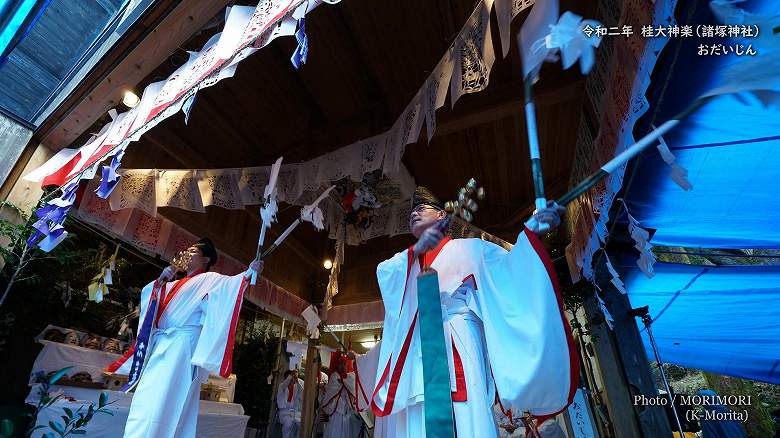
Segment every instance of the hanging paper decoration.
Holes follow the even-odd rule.
[[[523,69],[523,77],[535,81],[538,76],[539,71],[543,62],[548,59],[555,59],[551,56],[555,51],[545,43],[550,31],[550,27],[557,21],[559,11],[558,0],[549,0],[534,4],[528,17],[522,26],[518,38],[518,45],[520,49]]]
[[[601,37],[597,35],[588,38],[582,29],[586,27],[595,28],[602,25],[596,20],[584,20],[579,16],[567,10],[560,18],[557,24],[551,26],[549,36],[545,38],[545,43],[548,49],[560,50],[563,68],[568,69],[579,59],[582,74],[589,73],[595,62],[595,50],[600,43]]]
[[[612,277],[611,282],[623,295],[627,294],[627,291],[623,282],[620,278],[617,272],[611,263],[609,257],[605,255],[606,265],[609,272]]]
[[[490,27],[490,10],[488,4],[484,1],[479,3],[474,11],[467,21],[455,45],[454,58],[455,59],[453,77],[451,83],[451,101],[453,106],[463,94],[478,92],[483,90],[488,86],[490,72],[495,58]]]
[[[300,68],[301,65],[306,63],[308,52],[308,39],[305,30],[305,17],[301,17],[299,21],[299,27],[295,34],[297,45],[295,50],[291,58],[291,61],[296,70]]]
[[[36,210],[34,214],[39,218],[33,225],[35,232],[27,239],[27,245],[32,246],[36,245],[45,252],[49,252],[66,238],[68,234],[62,225],[66,217],[76,198],[76,191],[78,187],[78,181],[70,183],[62,189],[62,193],[60,197],[47,202],[44,206]]]
[[[118,148],[111,158],[110,166],[102,166],[102,168],[100,184],[95,193],[102,199],[107,199],[116,187],[118,184],[121,177],[117,172],[119,166],[124,155],[125,146]]]
[[[422,88],[421,107],[421,115],[425,117],[426,123],[427,141],[430,142],[435,132],[436,126],[436,110],[440,108],[444,105],[449,89],[448,85],[451,80],[453,69],[452,49],[450,49],[440,61]]]
[[[344,261],[345,238],[341,236],[336,240],[335,249],[336,255],[331,268],[323,307],[325,312],[324,316],[327,320],[327,312],[332,306],[332,300],[339,292],[338,281],[338,277],[340,273],[340,268]]]
[[[657,148],[663,159],[671,168],[671,172],[670,175],[673,181],[686,191],[692,190],[693,186],[687,178],[688,172],[685,168],[676,163],[676,156],[672,153],[663,137],[658,137],[659,142]]]
[[[97,303],[100,303],[109,292],[108,286],[113,284],[112,272],[116,269],[116,261],[119,249],[119,245],[117,245],[115,250],[111,257],[102,264],[99,273],[93,278],[91,283],[88,287],[88,299]]]
[[[579,125],[576,164],[571,177],[575,180],[581,180],[589,174],[591,170],[625,151],[628,145],[634,144],[633,132],[636,122],[650,108],[645,95],[650,83],[650,74],[668,38],[643,38],[636,34],[632,37],[611,39],[597,58],[591,72],[585,80],[586,98],[596,112],[597,123],[582,118]],[[609,212],[616,195],[621,189],[626,166],[623,164],[611,170],[604,183],[584,194],[569,205],[569,215],[571,226],[571,241],[566,252],[573,278],[580,272],[585,275],[592,263],[593,257],[601,247],[609,217]],[[616,9],[609,8],[602,14],[604,22],[617,23],[626,23],[638,20],[649,23],[674,23],[673,11],[668,2],[655,2],[655,7],[633,0]],[[642,265],[652,266],[652,253],[642,258]],[[591,125],[600,127],[595,132],[590,129]],[[593,220],[593,212],[598,212],[597,219]],[[533,7],[532,11],[540,6],[540,2]]]
[[[656,261],[655,257],[652,251],[652,246],[649,242],[650,235],[648,231],[640,227],[638,222],[626,209],[629,222],[629,232],[635,243],[635,247],[640,253],[640,257],[637,262],[637,265],[648,278],[651,278],[655,275],[653,271],[653,266]]]
[[[316,309],[313,305],[309,305],[301,314],[301,315],[307,323],[306,330],[307,333],[311,339],[319,339],[320,334],[318,327],[321,321]]]
[[[188,125],[189,116],[193,106],[196,100],[197,95],[198,94],[194,93],[188,97],[184,102],[182,106],[182,110],[184,117],[185,125]]]
[[[503,56],[504,58],[509,54],[510,40],[511,22],[514,17],[521,12],[534,4],[534,0],[495,0],[494,3],[498,24]]]
[[[307,60],[308,38],[305,31],[305,14],[321,3],[313,0],[262,0],[256,7],[234,6],[227,8],[224,30],[210,39],[199,52],[191,52],[188,60],[166,79],[146,86],[138,106],[120,115],[112,112],[113,121],[80,148],[62,151],[24,178],[47,185],[52,184],[61,185],[78,176],[82,179],[92,179],[99,163],[111,154],[111,164],[102,168],[99,194],[106,197],[118,186],[122,195],[118,198],[111,196],[112,208],[141,208],[154,217],[157,206],[172,202],[173,206],[204,212],[203,205],[217,205],[239,209],[258,200],[253,181],[254,175],[243,173],[239,176],[240,200],[235,198],[222,204],[205,204],[197,197],[187,198],[182,191],[169,185],[178,176],[169,174],[160,183],[155,179],[150,191],[147,178],[120,176],[121,154],[130,142],[137,141],[141,135],[168,117],[183,109],[187,123],[198,91],[234,74],[238,63],[279,36],[296,35],[297,46],[292,60],[298,67]],[[341,149],[362,152],[362,160],[353,160],[345,167],[343,161],[331,160],[338,164],[332,167],[324,160],[320,163],[306,163],[306,170],[318,165],[330,172],[342,171],[342,176],[316,174],[319,185],[300,184],[302,168],[297,163],[280,171],[284,181],[279,190],[280,199],[295,201],[306,192],[316,191],[345,176],[359,181],[364,174],[380,168],[389,178],[406,172],[401,162],[406,145],[417,141],[422,124],[425,119],[429,141],[436,128],[435,111],[444,104],[448,89],[452,92],[453,104],[461,94],[480,91],[487,86],[494,58],[490,24],[490,13],[494,0],[483,0],[478,3],[470,17],[434,70],[390,130]],[[511,0],[511,8],[505,0],[500,0],[494,3],[502,8],[500,26],[506,30],[508,9],[513,17],[532,4],[534,0]],[[405,213],[393,205],[392,217],[382,223],[391,235],[404,232],[405,225],[394,216]],[[64,236],[64,228],[51,226],[46,235]],[[146,184],[141,192],[122,190],[142,182]],[[354,243],[366,237],[351,233],[348,242]],[[192,184],[200,184],[196,174],[188,184],[186,191],[190,191]],[[287,175],[297,175],[298,183],[293,184]],[[385,232],[377,229],[371,235],[381,235]],[[308,181],[312,173],[304,172]],[[364,213],[361,221],[369,220]]]

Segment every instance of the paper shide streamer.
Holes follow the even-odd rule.
[[[27,241],[27,245],[31,247],[36,245],[43,251],[48,253],[58,245],[67,237],[68,233],[64,228],[63,224],[68,212],[75,202],[78,185],[78,181],[74,181],[63,187],[61,196],[52,200],[47,202],[44,206],[36,210],[34,214],[38,219],[33,225],[34,231]]]

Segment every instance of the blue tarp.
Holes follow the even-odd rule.
[[[648,305],[650,314],[654,321],[652,328],[662,361],[682,366],[727,375],[780,384],[780,266],[736,266],[722,267],[656,263],[654,279],[648,279],[639,269],[631,268],[623,274],[632,307]],[[640,323],[640,329],[649,358],[653,358],[645,327]]]
[[[657,245],[711,248],[780,248],[780,100],[768,106],[749,96],[719,96],[664,137],[681,166],[688,169],[693,191],[685,192],[668,177],[670,169],[654,148],[648,149],[634,165],[636,170],[624,196],[629,210],[642,226],[656,230],[650,242]],[[648,306],[655,321],[653,328],[663,360],[682,366],[733,376],[780,384],[780,266],[756,266],[710,267],[656,263],[654,279],[647,278],[634,266],[622,272],[632,307]],[[725,64],[742,61],[739,56],[699,56],[697,52],[703,38],[679,38],[669,42],[662,62],[657,65],[648,99],[654,107],[639,126],[660,125],[718,83],[718,73]],[[677,11],[680,24],[717,24],[705,1],[692,12],[684,7]],[[755,0],[737,4],[753,13],[780,14],[780,3],[775,0]],[[750,43],[715,38],[706,40],[708,44]],[[640,323],[648,354],[652,358],[646,334]],[[648,131],[635,132],[637,138]]]
[[[685,192],[668,177],[669,169],[652,146],[642,155],[626,198],[630,213],[645,227],[657,229],[651,243],[674,246],[730,248],[780,248],[780,198],[777,187],[780,182],[780,98],[768,107],[753,99],[730,95],[719,97],[694,114],[664,137],[681,166],[688,169],[693,191]],[[659,125],[689,105],[698,96],[713,88],[719,82],[718,71],[722,66],[745,59],[733,54],[722,56],[698,56],[698,45],[702,43],[749,44],[750,40],[710,39],[693,38],[672,40],[667,47],[666,62],[659,62],[654,78],[653,95],[647,97],[657,109],[653,123]],[[780,1],[747,1],[738,5],[755,13],[780,14]],[[696,9],[692,24],[717,24],[706,2]]]

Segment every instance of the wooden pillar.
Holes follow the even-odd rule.
[[[632,400],[634,395],[643,395],[649,398],[658,396],[658,389],[649,364],[655,359],[648,357],[637,325],[638,319],[628,314],[631,307],[628,296],[623,294],[611,284],[611,275],[606,267],[606,257],[601,257],[601,266],[596,267],[596,277],[602,289],[602,297],[614,320],[612,335]],[[641,429],[644,436],[671,436],[672,430],[663,407],[657,406],[633,406]]]
[[[285,346],[285,328],[286,320],[284,317],[281,322],[280,331],[280,336],[278,342],[276,354],[276,360],[272,375],[271,400],[268,419],[265,436],[269,438],[276,429],[277,419],[277,411],[276,396],[278,388],[282,380],[280,370],[288,370],[288,361]]]
[[[319,341],[310,338],[308,342],[306,365],[305,369],[303,402],[301,420],[298,437],[301,438],[307,438],[311,437],[316,413],[315,410],[315,405],[317,393],[317,379],[319,371],[319,352],[317,348]]]
[[[635,413],[629,388],[623,372],[619,355],[613,343],[609,329],[604,322],[595,296],[589,296],[584,301],[584,310],[589,322],[589,339],[593,352],[592,359],[595,363],[594,371],[598,374],[599,380],[602,384],[602,390],[599,395],[606,406],[608,411],[610,424],[615,437],[626,438],[641,437],[640,428]],[[652,436],[671,436],[671,432],[665,435],[649,435]]]

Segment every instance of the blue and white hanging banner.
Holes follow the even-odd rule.
[[[139,329],[138,336],[135,343],[135,347],[128,383],[123,386],[120,390],[124,392],[128,392],[134,388],[140,379],[148,350],[151,340],[151,336],[158,305],[160,288],[155,285],[142,325]]]
[[[308,39],[305,30],[305,17],[301,17],[299,21],[299,27],[295,34],[296,39],[298,44],[291,58],[291,62],[296,69],[299,69],[301,65],[306,63],[308,52]]]

